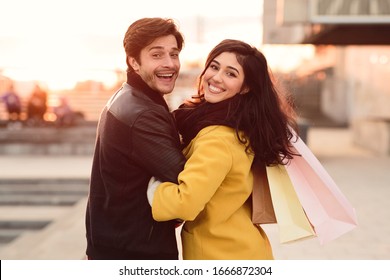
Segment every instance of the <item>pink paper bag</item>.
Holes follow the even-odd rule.
[[[357,219],[355,210],[330,176],[318,160],[302,140],[297,135],[291,143],[298,154],[303,156],[295,156],[286,167],[288,173],[298,197],[305,212],[314,229],[321,244],[324,244],[339,237],[357,227]]]

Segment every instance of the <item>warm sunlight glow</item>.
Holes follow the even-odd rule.
[[[282,72],[286,73],[296,69],[299,66],[306,60],[309,60],[313,58],[315,54],[315,47],[312,45],[264,45],[261,49],[264,54],[267,58],[270,68],[274,71]]]
[[[117,81],[117,77],[114,71],[83,70],[79,70],[72,68],[55,69],[57,71],[52,71],[56,68],[36,67],[38,68],[13,68],[3,71],[3,75],[12,78],[13,80],[28,81],[40,81],[44,83],[48,88],[52,90],[71,89],[75,86],[77,82],[89,80],[99,81],[103,83],[105,86],[110,87],[114,85]]]
[[[129,24],[140,17],[165,17],[175,19],[184,35],[186,42],[181,57],[184,66],[203,60],[212,47],[221,40],[227,38],[241,39],[257,46],[261,44],[261,28],[262,0],[242,0],[238,6],[236,2],[200,0],[193,2],[177,0],[146,0],[135,3],[127,0],[98,1],[88,0],[79,1],[75,0],[62,1],[42,0],[3,0],[1,6],[0,27],[0,74],[15,80],[28,81],[36,80],[45,83],[49,89],[71,89],[78,81],[94,80],[109,86],[117,81],[116,69],[126,70],[125,56],[122,44],[123,36]]]

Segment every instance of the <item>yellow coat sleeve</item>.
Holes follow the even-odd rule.
[[[179,219],[186,221],[193,221],[204,208],[214,194],[221,185],[232,165],[232,154],[229,147],[228,141],[223,134],[213,133],[206,133],[193,139],[190,155],[185,165],[184,169],[179,175],[178,179],[179,185],[173,183],[167,182],[160,184],[155,193],[152,205],[152,212],[154,220],[161,221]],[[231,132],[228,136],[231,137]]]

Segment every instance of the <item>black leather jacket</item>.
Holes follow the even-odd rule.
[[[87,255],[92,259],[177,259],[178,255],[175,234],[175,221],[157,222],[153,220],[146,194],[147,186],[152,175],[163,181],[177,182],[177,176],[183,168],[185,159],[181,151],[179,137],[172,117],[167,108],[149,98],[148,95],[125,83],[122,87],[110,100],[104,109],[99,120],[94,158],[92,168],[89,197],[86,215],[87,247]]]

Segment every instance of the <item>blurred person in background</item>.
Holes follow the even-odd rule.
[[[44,117],[47,110],[47,92],[41,88],[40,84],[36,84],[34,89],[29,98],[27,104],[27,124],[30,126],[42,126],[46,123]]]
[[[7,91],[1,96],[1,100],[4,102],[8,115],[8,122],[7,127],[11,129],[16,129],[21,127],[21,120],[22,104],[21,99],[18,94],[15,90],[13,84],[10,84],[10,85]]]
[[[56,118],[55,123],[57,127],[65,127],[72,126],[74,123],[75,125],[76,115],[74,111],[70,105],[67,98],[64,96],[60,96],[59,99],[59,104],[53,108],[53,111],[56,116]]]
[[[98,125],[95,151],[92,166],[88,203],[86,211],[86,226],[87,248],[86,252],[88,259],[179,259],[175,231],[176,221],[156,222],[153,218],[146,194],[148,183],[153,175],[163,180],[177,183],[177,177],[184,165],[185,159],[181,151],[180,140],[172,115],[163,96],[172,92],[180,69],[179,55],[183,47],[184,39],[173,20],[158,18],[143,18],[132,23],[125,34],[123,43],[126,55],[127,71],[127,80],[110,99],[102,111]]]
[[[187,159],[185,167],[178,178],[179,183],[167,182],[161,183],[161,177],[152,178],[147,192],[152,208],[153,217],[158,221],[177,219],[185,221],[181,233],[184,259],[210,260],[237,259],[273,259],[272,249],[268,238],[262,228],[252,223],[252,207],[251,196],[253,185],[253,177],[252,166],[257,165],[263,169],[266,165],[283,164],[293,156],[289,143],[292,136],[289,126],[296,128],[295,114],[288,103],[274,85],[268,67],[266,58],[260,51],[244,42],[235,40],[224,40],[213,49],[208,56],[204,69],[200,76],[197,95],[173,112],[185,146],[184,153]]]

